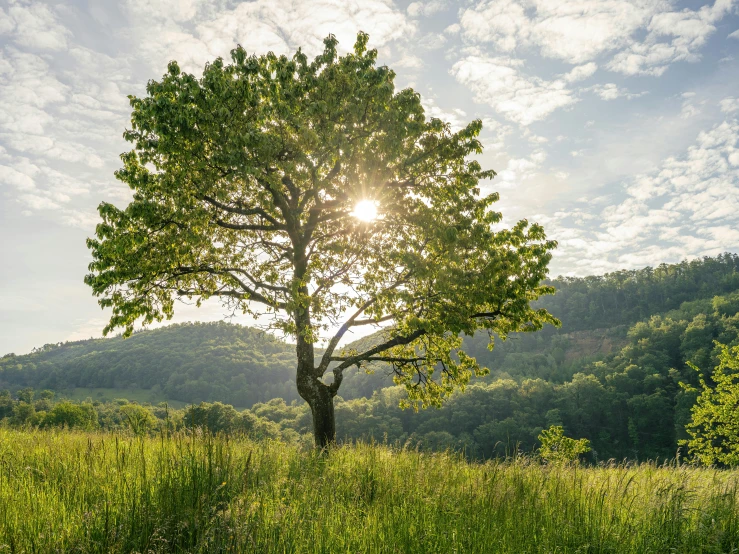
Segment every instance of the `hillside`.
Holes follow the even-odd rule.
[[[489,376],[474,381],[465,394],[455,395],[444,408],[416,413],[397,409],[402,391],[394,388],[386,367],[377,366],[374,374],[348,369],[337,405],[338,436],[346,439],[373,438],[420,444],[429,448],[464,448],[472,457],[489,457],[517,447],[531,451],[542,428],[562,423],[570,436],[590,438],[594,448],[593,459],[673,457],[695,398],[681,390],[679,382],[697,383],[697,375],[686,363],[692,361],[708,376],[715,363],[714,340],[731,345],[739,344],[739,256],[727,254],[718,257],[596,277],[557,280],[558,293],[539,302],[562,320],[562,327],[514,335],[487,351],[487,337],[467,338],[467,350],[492,370]],[[220,323],[178,325],[137,333],[130,339],[104,339],[45,346],[26,356],[6,356],[0,360],[0,389],[46,388],[69,393],[73,389],[79,400],[88,394],[98,401],[102,389],[109,399],[123,397],[140,400],[220,401],[246,408],[290,431],[309,432],[310,417],[305,404],[296,401],[293,347],[260,332],[239,326]]]
[[[128,391],[150,390],[153,399],[193,402],[218,400],[242,407],[277,397],[289,399],[297,398],[294,380],[294,347],[257,330],[225,323],[188,323],[139,332],[125,340],[120,337],[53,344],[48,344],[26,355],[7,355],[0,359],[0,388],[18,389],[24,387],[62,391],[79,388],[120,390],[119,396],[127,396]]]
[[[562,321],[561,329],[548,326],[537,332],[513,334],[506,341],[496,340],[494,351],[488,350],[488,338],[485,334],[466,338],[465,350],[492,371],[482,382],[508,378],[518,381],[529,378],[540,378],[552,383],[564,383],[589,364],[618,351],[628,343],[627,330],[637,322],[648,322],[650,317],[679,309],[686,303],[705,300],[739,291],[739,255],[727,253],[719,256],[636,270],[625,270],[598,276],[554,279],[551,283],[558,290],[555,295],[543,297],[537,303]],[[345,398],[369,397],[375,389],[389,380],[380,366],[374,376],[350,371],[345,378],[340,394]],[[701,304],[698,309],[712,314],[713,307]]]

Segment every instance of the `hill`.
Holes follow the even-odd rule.
[[[716,360],[714,340],[730,345],[739,344],[739,256],[728,254],[718,257],[602,276],[554,280],[560,292],[539,302],[562,320],[562,327],[514,335],[487,351],[487,337],[467,337],[467,350],[491,369],[490,375],[472,383],[465,394],[454,395],[443,409],[414,413],[397,408],[402,392],[392,385],[387,368],[378,365],[373,375],[352,368],[346,375],[337,404],[337,435],[343,439],[373,438],[418,444],[426,448],[463,448],[471,457],[491,457],[517,446],[526,452],[534,448],[540,429],[562,423],[570,436],[590,438],[594,448],[592,459],[673,457],[695,398],[681,389],[679,382],[697,383],[698,375],[686,363],[693,362],[709,377]],[[87,393],[104,390],[111,398],[122,397],[139,400],[221,401],[241,407],[251,407],[254,414],[278,424],[284,431],[309,432],[310,415],[302,402],[290,405],[297,397],[293,380],[294,347],[257,331],[239,326],[220,323],[178,325],[139,333],[124,341],[118,338],[49,345],[24,356],[7,356],[0,360],[0,387],[75,390],[80,399]],[[371,336],[357,342],[376,340]]]
[[[548,382],[561,383],[569,381],[589,364],[618,351],[628,343],[627,330],[638,322],[648,322],[652,316],[679,309],[685,304],[728,294],[739,290],[739,255],[727,253],[722,255],[651,268],[628,270],[581,278],[561,277],[550,282],[558,293],[540,299],[537,303],[562,321],[561,329],[548,326],[537,332],[512,334],[506,341],[496,340],[494,351],[487,350],[488,338],[485,334],[466,338],[465,350],[492,371],[482,382],[492,382],[499,379],[523,380],[540,378]],[[369,375],[353,370],[346,375],[340,393],[345,398],[371,396],[373,390],[388,382],[387,371],[377,365],[377,373]],[[710,316],[714,308],[709,304],[693,304],[691,319],[699,310]]]
[[[0,359],[0,388],[16,389],[26,387],[58,391],[91,390],[107,390],[111,396],[135,398],[142,390],[149,391],[151,400],[178,400],[184,402],[212,401],[218,400],[242,407],[277,397],[297,399],[294,380],[294,346],[278,340],[263,332],[242,326],[219,322],[178,324],[158,329],[138,332],[128,339],[117,337],[45,345],[26,355],[7,355]]]

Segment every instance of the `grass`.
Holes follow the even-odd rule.
[[[55,431],[17,431],[0,428],[0,552],[253,552],[282,553],[505,552],[592,553],[739,552],[739,473],[679,466],[545,467],[525,459],[472,465],[453,453],[427,454],[369,445],[343,446],[323,455],[279,443],[180,434],[169,438],[139,438],[122,435]]]
[[[168,399],[164,396],[153,393],[150,389],[132,388],[123,389],[109,388],[83,388],[79,387],[64,390],[57,394],[59,397],[78,402],[84,401],[88,398],[102,402],[111,402],[117,399],[125,399],[142,404],[149,403],[156,405],[162,402],[166,402],[173,408],[178,409],[191,405],[181,401]]]

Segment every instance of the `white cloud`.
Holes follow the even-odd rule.
[[[451,72],[457,80],[471,89],[477,102],[488,104],[508,119],[524,125],[543,119],[556,110],[573,104],[578,101],[562,80],[549,81],[533,76],[523,75],[520,70],[522,61],[506,58],[494,58],[476,55],[469,55],[454,64]]]
[[[614,83],[608,83],[604,84],[600,84],[592,86],[584,90],[593,92],[598,95],[602,99],[608,101],[623,97],[630,100],[630,99],[637,98],[647,93],[646,92],[632,93],[625,89],[619,87]]]
[[[406,10],[410,17],[419,17],[424,16],[426,17],[434,15],[444,10],[448,7],[448,2],[445,0],[426,0],[424,1],[416,1],[411,3]]]
[[[474,7],[464,10],[460,19],[466,37],[477,42],[491,42],[502,51],[510,51],[521,46],[533,46],[539,48],[544,56],[561,59],[574,64],[579,64],[592,60],[600,54],[626,45],[635,31],[645,26],[651,17],[664,2],[656,0],[487,0]]]
[[[733,113],[739,110],[739,98],[735,97],[728,97],[721,100],[719,104],[722,112],[727,113]]]
[[[591,260],[599,260],[603,270],[650,265],[660,262],[704,255],[714,255],[727,250],[739,250],[739,166],[739,121],[721,123],[699,134],[694,144],[681,156],[665,158],[657,170],[633,178],[620,192],[622,199],[603,208],[593,221],[600,222],[595,226],[575,216],[582,210],[591,211],[592,202],[584,199],[585,206],[566,210],[543,219],[549,235],[559,241],[559,264],[571,267],[582,265],[587,272],[592,271]]]
[[[59,22],[49,6],[37,3],[26,5],[16,3],[9,6],[7,15],[0,13],[0,33],[9,33],[13,36],[15,43],[21,46],[44,50],[66,50],[68,39],[72,34]]]
[[[470,119],[467,118],[467,114],[462,110],[458,109],[445,110],[439,107],[434,99],[430,97],[426,97],[422,99],[422,103],[426,117],[439,119],[446,123],[449,123],[451,130],[455,132],[460,130],[469,123]]]
[[[59,204],[47,197],[39,194],[28,193],[19,195],[19,200],[28,207],[34,210],[50,210],[59,208]]]
[[[609,69],[629,75],[641,74],[658,76],[664,73],[669,65],[677,61],[697,62],[700,58],[699,51],[716,28],[714,24],[723,18],[731,9],[734,0],[715,0],[714,6],[703,6],[698,10],[666,11],[653,15],[647,28],[648,32],[643,41],[631,44],[628,48],[616,54],[608,66]]]
[[[27,174],[5,165],[0,165],[0,183],[20,191],[27,191],[35,189],[35,183],[32,177]]]
[[[593,75],[598,67],[594,62],[590,62],[585,64],[574,67],[573,69],[566,74],[562,76],[565,81],[571,83],[583,80]]]
[[[739,40],[739,29],[729,34],[727,38],[731,38]]]
[[[401,58],[397,61],[393,62],[391,65],[394,69],[396,67],[412,69],[418,69],[423,68],[424,64],[423,60],[419,57],[412,54],[406,54]]]
[[[450,35],[455,35],[459,33],[461,29],[461,28],[460,24],[456,23],[454,23],[445,28],[444,33]]]
[[[715,24],[730,11],[734,0],[715,0],[714,6],[704,6],[699,9],[674,11],[671,3],[664,0],[485,0],[475,6],[463,10],[460,19],[465,38],[476,43],[492,43],[501,53],[528,47],[536,48],[543,56],[562,60],[572,64],[582,64],[610,52],[617,52],[608,65],[609,69],[628,74],[661,75],[670,64],[679,61],[696,61],[699,57],[698,51],[715,30]],[[634,43],[634,37],[639,31],[648,33],[643,41]]]
[[[501,188],[510,188],[532,179],[536,177],[540,168],[547,157],[546,152],[540,149],[534,151],[530,156],[522,158],[512,158],[508,160],[506,168],[499,172],[495,183]]]
[[[291,54],[300,46],[310,56],[322,51],[324,37],[334,33],[342,50],[351,49],[360,30],[370,33],[372,47],[379,47],[395,39],[411,37],[417,28],[390,0],[316,0],[312,2],[297,0],[258,0],[236,4],[233,9],[216,9],[211,2],[185,2],[189,20],[197,13],[197,23],[192,29],[174,16],[170,5],[173,0],[152,3],[137,0],[126,3],[127,11],[134,24],[134,39],[140,42],[143,55],[149,58],[153,66],[162,69],[169,60],[176,59],[185,70],[192,71],[200,70],[205,63],[218,56],[227,58],[231,49],[239,42],[248,52],[263,53],[270,50],[280,54]]]

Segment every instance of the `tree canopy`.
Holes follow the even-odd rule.
[[[719,363],[715,368],[709,380],[701,374],[700,381],[700,394],[691,410],[692,418],[687,427],[687,431],[691,438],[680,442],[688,446],[689,452],[698,460],[706,465],[719,464],[730,466],[739,466],[739,381],[739,345],[732,348],[717,343],[719,350]],[[700,373],[700,368],[691,366]],[[686,385],[687,390],[695,390]]]
[[[201,79],[184,72],[172,61],[161,81],[149,81],[145,98],[131,97],[132,128],[123,133],[134,149],[122,155],[123,167],[115,175],[134,190],[133,200],[124,210],[103,202],[95,238],[87,240],[94,257],[86,281],[112,313],[106,332],[121,326],[130,334],[137,319],[147,323],[173,316],[175,298],[202,300],[218,296],[232,310],[270,319],[270,325],[296,339],[298,393],[311,405],[318,445],[334,439],[333,398],[339,389],[345,368],[378,360],[392,364],[395,382],[406,387],[410,405],[437,405],[455,389],[486,370],[462,350],[462,337],[484,328],[493,337],[559,323],[544,309],[533,309],[529,303],[554,289],[542,284],[555,243],[547,239],[541,226],[522,220],[509,229],[501,228],[501,214],[491,208],[499,195],[481,193],[480,181],[495,176],[470,157],[481,152],[479,119],[456,132],[439,119],[425,117],[419,94],[410,89],[395,92],[393,70],[376,64],[377,51],[367,49],[368,35],[359,33],[353,52],[339,57],[335,37],[326,38],[324,52],[311,61],[299,50],[294,56],[249,55],[240,47],[233,50],[231,65],[218,59],[206,66]],[[351,329],[371,324],[383,330],[378,341],[364,351],[341,349],[341,341]],[[376,212],[376,218],[357,215],[360,204]],[[313,344],[326,340],[322,355],[317,359]]]

